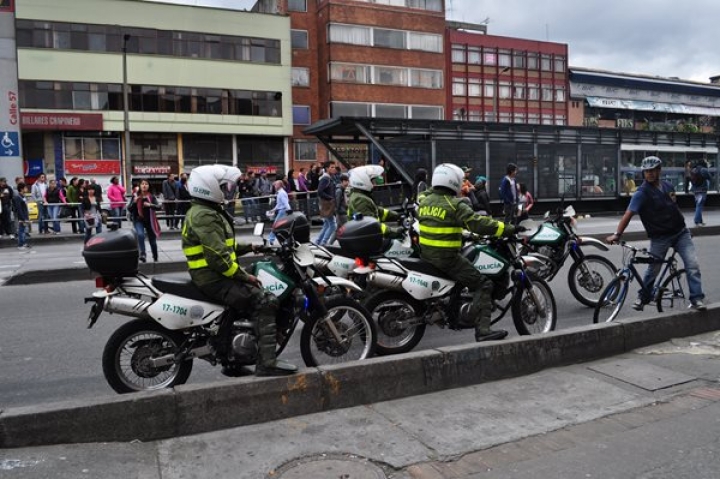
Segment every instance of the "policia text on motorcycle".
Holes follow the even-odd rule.
[[[237,262],[237,257],[257,249],[254,245],[236,244],[233,222],[224,209],[224,189],[236,183],[242,174],[238,168],[221,165],[204,165],[192,170],[189,182],[189,188],[192,201],[182,229],[182,247],[187,259],[192,280],[204,294],[231,307],[234,311],[249,315],[257,325],[259,356],[255,371],[257,376],[292,374],[298,369],[294,366],[276,358],[276,321],[277,300],[272,294],[265,291],[257,278],[247,273]],[[242,374],[231,363],[223,366],[223,373],[231,376]]]
[[[492,282],[477,270],[470,261],[460,254],[463,228],[481,235],[509,236],[515,233],[516,227],[475,213],[469,204],[459,197],[465,173],[458,166],[451,164],[441,164],[434,169],[430,190],[421,196],[418,213],[420,228],[420,241],[421,257],[436,267],[446,272],[450,277],[470,290],[473,294],[470,316],[474,321],[476,341],[497,340],[507,336],[507,330],[490,330],[492,301]]]

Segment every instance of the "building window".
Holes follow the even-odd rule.
[[[308,49],[308,32],[305,30],[291,30],[291,45],[293,49]]]
[[[329,42],[371,46],[371,29],[366,27],[353,26],[349,25],[329,24]]]
[[[542,101],[553,101],[553,90],[551,86],[547,85],[543,85],[542,90]]]
[[[560,102],[565,102],[566,98],[565,93],[565,89],[561,88],[557,88],[555,91],[555,101]]]
[[[418,50],[438,53],[442,53],[443,49],[443,38],[441,35],[425,34],[423,33],[409,32],[408,48],[412,50]]]
[[[540,100],[540,89],[538,84],[529,84],[528,87],[528,99],[532,101],[536,101]]]
[[[491,80],[486,80],[484,86],[484,96],[488,98],[492,98],[495,97],[495,82]]]
[[[307,10],[307,4],[306,0],[288,0],[288,11],[295,12],[306,12]]]
[[[410,86],[415,87],[437,89],[443,88],[443,78],[442,71],[433,70],[410,69],[411,77],[411,81]]]
[[[353,83],[370,83],[371,73],[370,75],[371,67],[364,65],[337,63],[330,63],[330,77],[332,81],[337,81]]]
[[[542,56],[541,54],[541,61],[540,65],[542,71],[550,71],[552,70],[551,65],[552,67],[551,61],[551,57],[552,56],[543,54]]]
[[[477,47],[469,47],[468,50],[468,61],[466,61],[470,64],[481,64],[481,53],[479,48]]]
[[[298,125],[311,125],[311,113],[310,106],[298,105],[293,105],[293,124]]]
[[[528,123],[531,124],[540,124],[540,115],[536,113],[529,113],[528,116]]]
[[[555,65],[555,72],[564,72],[566,71],[565,64],[565,58],[563,57],[556,57],[554,61]]]
[[[411,118],[416,119],[439,120],[443,119],[443,111],[442,107],[428,106],[411,106],[410,110],[411,114]]]
[[[453,78],[452,91],[453,96],[466,96],[466,80],[463,78]]]
[[[527,69],[530,70],[538,70],[539,62],[538,54],[536,53],[529,52],[527,55]]]
[[[407,86],[408,82],[407,75],[407,69],[395,67],[379,67],[375,67],[375,84],[388,85]]]
[[[391,30],[375,28],[373,31],[373,45],[377,47],[382,47],[400,49],[406,49],[406,36],[405,32],[397,30]]]
[[[451,53],[452,57],[452,63],[459,63],[463,64],[466,63],[465,48],[457,45],[453,45]]]
[[[64,160],[118,160],[120,157],[120,142],[119,138],[109,138],[105,136],[96,136],[85,135],[81,136],[66,136],[63,141],[64,149]]]
[[[511,67],[512,65],[511,55],[509,52],[505,51],[501,51],[499,54],[499,64],[498,62],[499,67]]]
[[[513,68],[524,68],[525,66],[525,59],[524,52],[514,52],[513,55]]]
[[[524,100],[525,98],[525,89],[524,84],[515,84],[513,87],[513,98],[517,100]]]
[[[511,93],[512,89],[510,84],[505,82],[501,82],[499,85],[499,97],[502,99],[510,99],[512,95]]]
[[[481,83],[479,79],[470,78],[468,81],[468,96],[473,97],[480,97],[482,88],[481,87]]]
[[[492,66],[497,64],[497,54],[493,51],[489,52],[485,51],[483,55],[483,61],[484,65],[487,65]]]
[[[371,116],[371,104],[365,103],[335,102],[331,102],[331,117],[335,118],[343,116],[356,117],[367,117]]]
[[[407,0],[406,3],[407,7],[412,8],[416,8],[431,11],[442,12],[442,0]]]
[[[294,159],[298,161],[316,161],[317,157],[317,143],[309,141],[295,140],[293,144],[294,154]]]
[[[384,118],[408,118],[408,108],[404,105],[377,104],[375,107],[375,117]]]
[[[309,68],[293,67],[292,70],[292,86],[308,87],[310,82],[310,72]]]

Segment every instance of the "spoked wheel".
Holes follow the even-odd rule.
[[[193,364],[191,360],[159,366],[154,366],[150,360],[174,355],[178,353],[183,340],[183,334],[167,330],[153,321],[138,319],[125,324],[115,331],[106,344],[102,358],[103,372],[109,385],[118,393],[125,393],[166,388],[185,383],[191,373]]]
[[[556,303],[554,297],[548,285],[544,280],[537,278],[532,278],[529,282],[525,282],[520,292],[515,295],[511,308],[514,323],[517,331],[520,335],[539,334],[553,331],[556,327],[557,315]],[[532,287],[528,287],[531,283]]]
[[[658,312],[669,311],[686,311],[690,305],[686,270],[682,269],[675,272],[664,281],[658,291],[656,298],[656,303]]]
[[[311,319],[303,327],[301,335],[301,351],[304,362],[308,366],[335,364],[356,360],[366,359],[374,354],[376,346],[376,330],[368,312],[360,303],[349,298],[339,297],[325,301],[328,312],[325,316]]]
[[[625,300],[629,289],[628,279],[624,276],[618,276],[609,283],[600,298],[598,304],[595,309],[593,319],[594,323],[609,322],[613,321],[618,315],[623,306]]]
[[[378,337],[376,350],[378,355],[384,355],[405,353],[414,349],[423,337],[427,325],[420,319],[422,304],[403,294],[395,292],[381,292],[370,297],[365,304],[376,326]]]
[[[570,268],[568,274],[568,281],[570,290],[573,295],[580,303],[593,308],[597,305],[600,296],[608,284],[616,275],[617,270],[615,266],[611,261],[604,257],[599,255],[585,255],[582,261],[573,263]]]

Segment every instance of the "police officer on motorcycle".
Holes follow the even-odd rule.
[[[482,235],[509,236],[515,233],[516,227],[475,213],[470,206],[460,196],[464,175],[464,171],[454,164],[445,163],[436,167],[433,173],[431,184],[432,188],[420,201],[418,210],[420,227],[420,245],[421,257],[439,269],[446,272],[449,277],[467,288],[473,293],[473,297],[469,317],[474,319],[475,335],[476,341],[500,340],[507,336],[507,330],[490,330],[491,320],[492,296],[493,283],[476,269],[469,260],[461,255],[463,229]]]
[[[275,297],[264,290],[258,278],[246,272],[237,262],[237,257],[250,252],[257,252],[257,246],[246,244],[236,244],[233,221],[223,208],[226,188],[235,184],[241,175],[239,168],[222,165],[203,165],[192,170],[188,183],[188,188],[192,200],[182,228],[182,248],[187,259],[190,275],[194,284],[207,296],[229,306],[236,312],[243,312],[256,322],[257,328],[259,355],[255,370],[256,376],[271,376],[291,374],[297,371],[296,366],[276,359],[276,320],[277,302]],[[223,375],[236,376],[242,373],[241,369],[229,364],[223,367]]]
[[[383,166],[378,165],[366,165],[354,168],[349,173],[351,190],[348,201],[348,218],[351,219],[357,215],[362,215],[362,217],[372,217],[378,219],[381,223],[382,232],[385,237],[396,238],[402,238],[403,234],[402,228],[396,227],[391,227],[384,224],[386,222],[395,221],[399,219],[400,215],[395,212],[376,205],[372,197],[372,191],[374,187],[374,182],[376,178],[381,178],[384,172]]]

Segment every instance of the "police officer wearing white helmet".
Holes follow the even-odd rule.
[[[421,257],[439,269],[446,272],[448,276],[469,289],[474,294],[469,315],[473,323],[466,326],[474,326],[476,341],[500,340],[507,336],[507,330],[490,330],[493,282],[476,269],[470,261],[461,254],[463,229],[466,229],[479,235],[510,236],[516,231],[515,227],[474,212],[469,204],[460,197],[461,189],[465,175],[462,169],[453,164],[446,163],[438,166],[434,169],[431,183],[432,187],[420,201],[418,211]]]
[[[291,374],[297,371],[296,366],[276,359],[276,327],[275,318],[277,302],[274,296],[264,290],[258,278],[246,272],[238,263],[237,257],[253,251],[257,253],[257,247],[249,244],[236,244],[233,221],[224,208],[225,191],[239,179],[241,173],[238,168],[224,165],[204,165],[192,170],[188,183],[188,188],[192,200],[182,228],[182,248],[187,259],[190,275],[194,284],[207,296],[229,306],[236,312],[249,315],[257,324],[259,355],[255,370],[257,376],[269,376]],[[234,376],[243,374],[241,367],[231,364],[223,364],[223,375]]]
[[[376,205],[372,197],[372,191],[378,178],[381,178],[384,172],[383,167],[378,165],[366,165],[354,168],[349,171],[349,185],[351,189],[348,201],[348,218],[351,219],[356,215],[362,215],[362,217],[372,217],[377,219],[382,223],[382,231],[384,236],[394,238],[399,238],[403,236],[403,232],[402,228],[396,227],[391,227],[384,224],[386,222],[395,221],[399,219],[400,215],[395,212]]]

